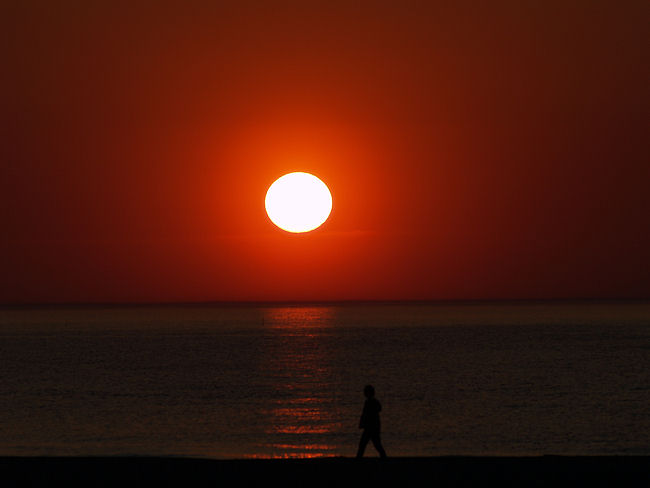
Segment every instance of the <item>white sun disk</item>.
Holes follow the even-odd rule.
[[[315,229],[326,221],[332,209],[332,198],[328,187],[318,178],[312,174],[301,172],[293,172],[285,175],[276,180],[268,189],[265,200],[265,208],[270,219],[275,225],[288,232],[297,233],[307,232]]]

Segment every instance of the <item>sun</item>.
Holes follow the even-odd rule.
[[[277,226],[286,231],[294,233],[302,233],[311,231],[317,228],[325,222],[330,214],[332,207],[332,196],[326,184],[314,175],[303,172],[293,172],[278,178],[268,189],[265,200],[266,211],[271,221]]]

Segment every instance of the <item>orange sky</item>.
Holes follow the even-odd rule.
[[[40,302],[546,298],[650,298],[649,56],[647,45],[648,2],[464,2],[411,4],[407,2],[180,2],[176,4],[117,2],[23,2],[1,7],[3,76],[0,80],[2,226],[0,303]],[[324,180],[332,191],[334,206],[329,220],[317,231],[303,235],[289,235],[271,224],[264,211],[265,190],[278,176],[291,171],[309,171]]]

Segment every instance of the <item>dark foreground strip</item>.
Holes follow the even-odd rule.
[[[215,486],[299,486],[303,487],[324,486],[332,487],[349,486],[473,486],[496,486],[500,487],[539,486],[650,486],[650,457],[635,456],[605,457],[576,457],[545,456],[541,457],[468,457],[394,458],[383,461],[371,458],[360,460],[345,458],[333,458],[286,460],[217,460],[177,458],[131,457],[0,457],[0,486],[85,486]]]

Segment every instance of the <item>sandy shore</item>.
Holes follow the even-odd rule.
[[[650,457],[571,457],[546,456],[517,458],[497,457],[392,458],[382,462],[376,458],[366,458],[359,461],[348,458],[333,458],[282,460],[218,460],[175,458],[133,457],[0,457],[1,486],[118,486],[128,485],[160,486],[194,486],[212,483],[226,483],[233,486],[264,486],[279,482],[281,486],[326,486],[335,487],[345,485],[394,486],[556,486],[567,483],[573,486],[650,486]]]

